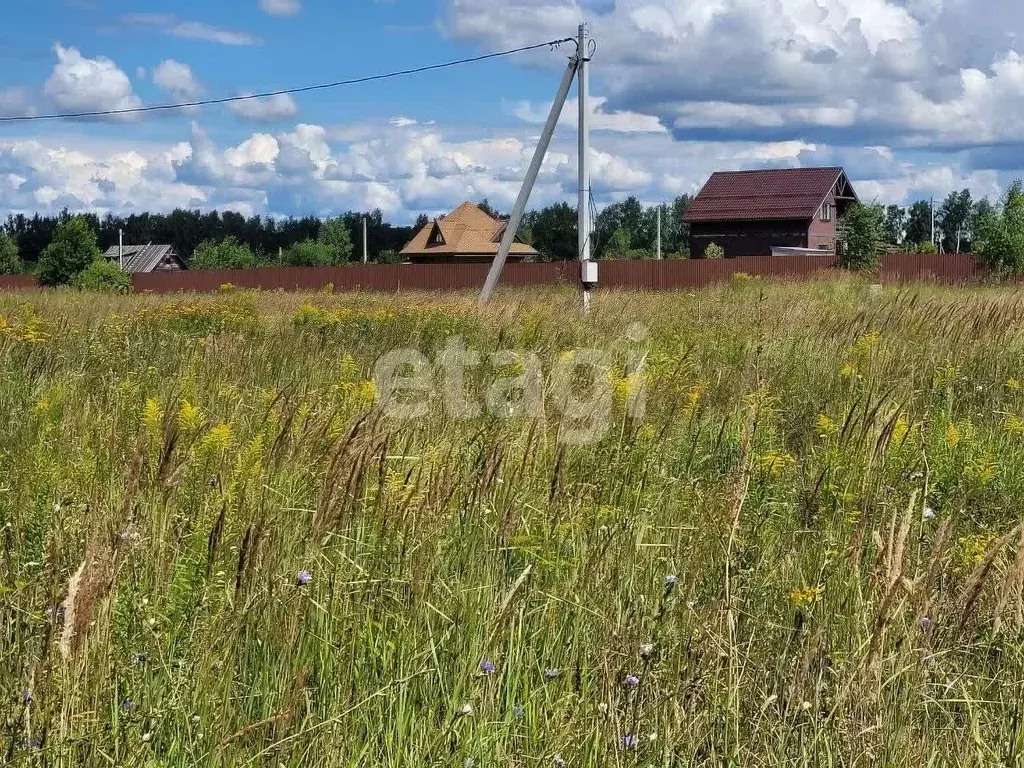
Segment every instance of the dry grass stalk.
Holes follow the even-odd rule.
[[[1008,543],[1024,530],[1024,523],[990,544],[986,554],[971,574],[957,601],[956,609],[960,616],[959,626],[962,630],[969,620],[980,597],[988,576],[992,569],[996,560]]]

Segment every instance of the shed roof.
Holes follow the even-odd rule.
[[[472,202],[464,202],[448,215],[439,217],[425,225],[401,251],[402,256],[424,256],[455,257],[477,255],[497,255],[507,221],[492,217]],[[535,256],[539,253],[531,246],[518,242],[513,242],[509,253],[525,256]],[[436,227],[440,232],[442,242],[437,244],[429,242]]]
[[[843,169],[839,167],[818,167],[715,172],[688,206],[684,219],[691,222],[784,219],[809,219],[815,217],[824,200],[837,185],[855,201],[856,196]]]
[[[152,272],[169,254],[184,268],[184,264],[174,249],[171,245],[153,243],[145,245],[123,245],[124,270],[130,273],[145,273]],[[107,259],[116,262],[119,258],[119,246],[114,245],[102,255]]]

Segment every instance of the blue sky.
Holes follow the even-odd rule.
[[[770,165],[844,164],[863,198],[900,203],[968,186],[978,195],[997,196],[1006,183],[1024,173],[1024,57],[1024,5],[1017,0],[541,0],[222,0],[218,2],[129,0],[7,0],[0,38],[0,115],[118,108],[284,88],[428,64],[571,35],[581,17],[589,18],[599,46],[594,62],[594,190],[601,204],[635,193],[648,203],[695,191],[713,169]],[[132,119],[0,124],[0,214],[61,209],[126,212],[187,206],[279,215],[321,214],[376,207],[399,222],[485,196],[507,208],[513,200],[568,51],[539,51],[459,69],[284,99]],[[573,198],[575,180],[572,103],[535,192],[535,204]]]

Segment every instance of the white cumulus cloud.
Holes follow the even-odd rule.
[[[297,105],[289,94],[281,94],[265,98],[255,98],[232,102],[228,106],[236,114],[245,119],[262,122],[273,122],[293,117],[297,112]]]
[[[194,75],[190,67],[173,59],[167,59],[152,70],[152,80],[156,85],[172,94],[176,98],[180,100],[195,100],[202,94],[202,87]]]
[[[58,109],[75,112],[120,110],[138,108],[143,104],[133,90],[129,77],[110,59],[102,56],[92,59],[84,57],[77,49],[58,44],[53,48],[58,61],[44,87],[44,94]]]

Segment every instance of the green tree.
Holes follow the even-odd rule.
[[[22,270],[22,265],[19,256],[17,243],[2,230],[0,230],[0,274],[19,274]]]
[[[80,290],[126,294],[131,291],[131,279],[130,275],[113,262],[100,258],[92,263],[72,279],[71,285]]]
[[[283,264],[290,266],[304,266],[308,267],[321,266],[333,266],[338,263],[335,258],[335,253],[330,245],[320,240],[307,240],[296,244],[287,249],[283,255]]]
[[[900,206],[896,205],[889,205],[885,210],[885,215],[883,229],[885,242],[892,245],[900,245],[904,242],[904,238],[907,216],[906,210]]]
[[[578,258],[577,250],[578,246],[577,239],[578,221],[575,207],[564,202],[551,205],[539,210],[527,212],[520,227],[520,231],[527,227],[532,241],[532,246],[540,253],[543,260],[552,261],[570,260]]]
[[[219,241],[211,240],[202,241],[196,249],[189,266],[193,269],[237,269],[252,268],[257,266],[257,259],[249,246],[242,244],[233,236],[229,236]]]
[[[960,253],[962,244],[971,240],[971,227],[973,202],[969,188],[958,192],[951,192],[944,201],[937,213],[938,225],[945,251],[950,252]]]
[[[905,231],[905,242],[911,244],[918,244],[931,241],[931,207],[929,201],[920,200],[913,203],[908,210]]]
[[[327,248],[330,255],[330,264],[337,265],[346,263],[352,258],[353,246],[348,224],[342,216],[325,221],[322,225],[317,239],[320,244]]]
[[[629,231],[624,227],[618,227],[612,234],[607,246],[604,250],[604,258],[611,259],[626,259],[630,258],[631,246],[631,236]]]
[[[68,216],[57,225],[52,242],[42,251],[39,261],[37,275],[42,284],[51,286],[68,284],[81,272],[101,256],[97,243],[97,235],[90,223],[84,216]]]
[[[983,264],[998,272],[1016,275],[1024,274],[1024,188],[1019,180],[1012,184],[1004,196],[1000,210],[985,213],[979,221],[978,245],[976,249]]]
[[[879,261],[879,251],[882,244],[883,222],[884,214],[881,206],[872,205],[854,204],[846,212],[840,224],[840,236],[843,244],[842,255],[844,266],[851,269],[871,269],[877,266]]]

